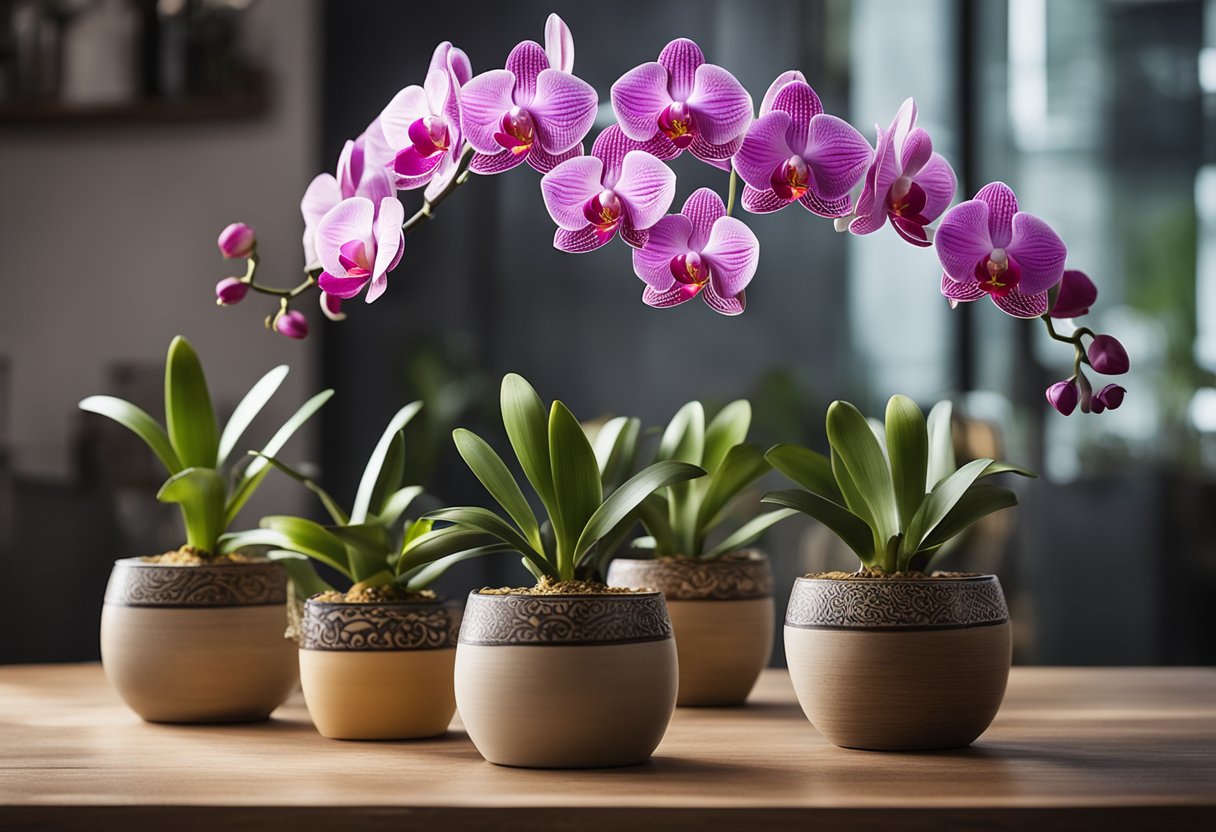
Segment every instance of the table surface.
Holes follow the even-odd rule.
[[[498,767],[483,761],[456,722],[447,736],[435,740],[373,743],[329,741],[316,734],[298,695],[265,723],[230,726],[170,726],[143,723],[119,702],[97,665],[0,666],[0,829],[217,829],[317,828],[345,832],[376,828],[539,830],[809,829],[816,822],[838,829],[960,829],[1067,828],[1216,829],[1216,669],[1114,669],[1014,668],[1004,705],[989,731],[968,750],[890,754],[839,749],[826,742],[802,716],[785,671],[766,671],[746,708],[678,709],[665,739],[649,763],[629,768],[581,771],[538,771]]]

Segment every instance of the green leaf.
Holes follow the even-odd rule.
[[[134,405],[112,396],[90,396],[79,402],[79,408],[84,411],[103,415],[131,430],[154,452],[171,475],[181,471],[183,466],[164,429],[146,412]]]
[[[328,389],[312,397],[294,413],[292,417],[279,428],[244,471],[237,485],[229,497],[225,510],[225,526],[230,525],[271,469],[266,459],[275,457],[295,432],[318,410],[332,397],[334,390]]]
[[[453,439],[457,449],[467,466],[482,484],[490,495],[514,521],[535,550],[542,551],[538,523],[520,487],[501,458],[485,441],[468,429],[458,428],[453,433]]]
[[[773,511],[762,513],[745,523],[714,547],[710,549],[701,556],[701,560],[714,560],[726,554],[743,549],[753,543],[773,525],[797,513],[796,509],[784,508]]]
[[[551,517],[557,509],[550,455],[548,418],[544,405],[536,392],[524,378],[516,374],[509,374],[504,377],[501,388],[500,402],[504,426],[513,449],[524,473]]]
[[[874,532],[875,540],[878,541],[878,532],[874,528],[874,524],[869,507],[849,473],[844,463],[834,449],[831,450],[830,464],[835,478],[846,507],[869,525]]]
[[[942,480],[956,470],[956,464],[954,450],[952,424],[953,404],[948,400],[943,400],[934,405],[927,418],[927,426],[929,454],[925,489],[929,492]]]
[[[222,467],[234,450],[236,445],[253,420],[278,389],[290,371],[287,365],[279,365],[268,372],[257,382],[249,390],[234,410],[224,428],[219,440],[216,468]]]
[[[845,466],[861,498],[865,501],[875,530],[884,542],[897,534],[900,529],[891,471],[882,449],[865,417],[851,404],[837,400],[829,407],[827,415],[827,432],[830,444]]]
[[[404,585],[408,590],[417,591],[424,589],[440,577],[453,565],[458,562],[504,551],[503,547],[496,545],[489,545],[464,550],[438,559],[426,564],[414,568],[398,577],[396,582]]]
[[[920,548],[924,550],[939,547],[965,531],[982,518],[998,511],[1016,506],[1018,502],[1017,494],[1007,487],[989,484],[978,483],[969,488],[932,532],[924,540]]]
[[[674,556],[678,547],[678,543],[670,522],[668,502],[661,494],[654,493],[647,496],[638,506],[639,520],[653,539],[656,556]]]
[[[224,501],[226,489],[223,477],[213,469],[202,467],[191,467],[174,474],[162,485],[156,496],[159,501],[178,504],[182,513],[187,537],[187,545],[207,553],[216,553],[218,539],[224,530]]]
[[[980,477],[985,477],[997,474],[1006,473],[1012,473],[1029,478],[1037,478],[1038,474],[1032,471],[1007,463],[999,461],[994,461],[981,473]]]
[[[681,407],[668,425],[661,439],[657,456],[658,461],[671,460],[700,465],[704,455],[705,439],[705,419],[703,407],[699,401],[692,401]]]
[[[828,457],[811,449],[791,444],[778,444],[769,449],[765,455],[772,467],[802,487],[838,503],[844,500],[832,471],[832,464]]]
[[[905,530],[925,497],[928,457],[928,438],[925,418],[921,410],[910,398],[900,395],[890,397],[885,414],[886,442],[899,519],[899,528]]]
[[[703,476],[704,470],[695,465],[669,460],[654,463],[629,479],[597,508],[582,529],[574,548],[574,558],[579,558],[598,540],[619,523],[657,489]]]
[[[604,424],[596,435],[593,445],[605,492],[613,491],[631,472],[636,459],[638,441],[641,430],[640,419],[628,417],[617,417]]]
[[[559,573],[565,578],[573,578],[573,566],[583,550],[577,547],[571,549],[573,542],[579,539],[590,519],[604,500],[598,466],[591,446],[579,422],[562,402],[554,401],[551,410],[549,424],[549,436],[552,477],[556,492],[557,515],[552,518],[556,535]],[[618,517],[607,525],[614,525],[622,518]]]
[[[281,563],[285,568],[299,598],[306,599],[324,592],[335,590],[318,575],[310,559],[295,552],[284,550],[274,550],[267,553],[267,557]]]
[[[430,531],[414,539],[404,548],[397,565],[398,575],[406,575],[416,568],[455,554],[478,548],[492,548],[500,551],[503,547],[502,542],[494,537],[478,530],[462,526],[450,526]],[[552,573],[546,568],[547,575]]]
[[[165,376],[165,412],[169,438],[183,466],[213,469],[217,467],[218,438],[215,417],[202,366],[192,347],[182,336],[176,336],[170,344],[166,361]]]
[[[702,536],[720,521],[722,515],[729,503],[742,493],[752,483],[771,469],[763,452],[754,444],[737,444],[730,448],[719,466],[709,477],[707,489],[699,507],[696,523],[698,537]]]
[[[335,523],[342,525],[349,522],[346,513],[336,501],[316,482],[278,460],[272,457],[267,457],[257,452],[248,452],[251,456],[264,457],[269,464],[280,471],[303,485],[317,496],[325,509]]]
[[[702,467],[712,476],[725,459],[730,450],[746,441],[752,417],[751,404],[746,400],[741,399],[732,402],[723,407],[709,423],[705,431],[704,448],[702,459]]]
[[[360,482],[351,514],[351,522],[357,524],[365,522],[369,516],[381,510],[388,494],[400,487],[404,460],[404,446],[399,434],[422,407],[421,402],[412,402],[399,410],[391,419],[369,458]]]
[[[798,490],[786,490],[765,494],[761,501],[796,510],[817,519],[830,529],[847,545],[854,551],[862,562],[868,565],[873,563],[877,554],[874,548],[874,538],[870,526],[862,519],[845,507],[814,493]]]
[[[423,488],[419,486],[406,486],[394,492],[384,503],[384,507],[377,516],[370,521],[388,528],[393,527],[417,497],[423,493]]]
[[[341,572],[353,581],[360,581],[364,576],[357,573],[352,567],[346,545],[341,539],[319,524],[307,519],[282,515],[273,515],[262,518],[260,525],[264,531],[271,532],[279,536],[286,542],[281,545],[270,543],[265,545],[273,545],[311,557],[329,565]],[[250,533],[251,543],[259,540]]]
[[[421,518],[412,522],[407,522],[404,528],[401,547],[402,551],[414,540],[423,535],[430,532],[433,528],[433,521]]]
[[[508,522],[490,510],[478,507],[456,507],[437,510],[428,514],[425,518],[432,521],[443,521],[452,523],[457,526],[485,533],[500,541],[500,548],[517,552],[526,558],[543,561],[544,553],[536,549]]]
[[[926,537],[932,532],[979,477],[992,461],[991,459],[977,459],[963,466],[935,486],[916,513],[909,524],[901,548],[901,553],[907,557],[921,548]]]
[[[391,551],[395,551],[393,536],[385,526],[375,522],[370,522],[363,524],[337,524],[323,527],[331,534],[344,542],[348,547],[361,549],[374,554],[376,558],[382,559]]]

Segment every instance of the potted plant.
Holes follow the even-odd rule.
[[[940,549],[983,517],[1018,503],[1012,489],[980,481],[998,473],[1035,474],[992,459],[977,459],[955,468],[950,403],[938,403],[926,418],[913,401],[897,394],[888,403],[884,426],[869,422],[851,403],[836,401],[828,408],[826,421],[831,457],[798,446],[778,445],[766,454],[774,467],[806,489],[769,493],[762,500],[806,513],[823,523],[857,554],[862,568],[856,573],[826,573],[796,578],[786,615],[785,646],[792,682],[806,716],[826,738],[838,746],[875,750],[912,750],[960,747],[970,744],[987,728],[1002,702],[1011,658],[1010,626],[1004,597],[996,575],[927,572]],[[874,697],[877,691],[896,692],[895,707],[876,706]]]
[[[537,393],[521,376],[506,375],[501,388],[501,416],[517,460],[548,516],[539,520],[503,460],[483,439],[463,428],[453,432],[456,446],[467,465],[502,509],[502,514],[476,507],[447,508],[428,514],[428,519],[450,523],[417,538],[404,548],[405,569],[461,553],[503,550],[518,554],[538,582],[533,586],[472,591],[468,599],[456,653],[455,694],[462,721],[477,748],[488,761],[511,766],[569,768],[625,765],[645,761],[661,740],[674,708],[677,684],[676,654],[662,593],[610,587],[586,578],[603,542],[619,538],[621,524],[633,524],[633,511],[654,490],[703,475],[702,468],[674,460],[659,461],[632,476],[605,498],[595,453],[579,422],[559,400],[546,409]]]
[[[226,722],[264,719],[285,700],[298,679],[292,643],[285,638],[287,575],[282,565],[236,552],[220,553],[217,541],[271,470],[265,459],[255,459],[229,476],[226,471],[247,428],[288,374],[287,366],[275,367],[256,383],[238,405],[221,433],[218,429],[201,363],[188,342],[179,335],[170,344],[165,367],[165,427],[135,405],[110,396],[92,396],[79,403],[83,410],[107,416],[136,433],[160,459],[169,475],[156,498],[180,506],[186,540],[180,549],[158,555],[116,560],[106,591],[101,624],[101,656],[106,675],[123,700],[143,719],[155,722]],[[299,427],[331,397],[329,389],[311,398],[265,443],[263,454],[277,454]]]
[[[772,575],[767,555],[748,547],[776,522],[795,512],[786,509],[760,514],[724,535],[720,533],[746,490],[771,468],[761,448],[746,441],[751,419],[751,404],[741,399],[725,406],[707,425],[703,405],[695,400],[680,409],[664,431],[656,455],[658,460],[674,459],[698,465],[708,473],[703,479],[675,484],[646,498],[639,508],[639,518],[650,536],[634,541],[633,548],[650,551],[650,558],[614,558],[609,566],[608,581],[622,586],[649,587],[663,591],[674,630],[679,659],[679,706],[722,706],[743,704],[770,656],[773,638]],[[636,431],[612,431],[612,423],[604,427],[609,437],[620,437],[613,444],[627,445]],[[614,457],[625,458],[629,452],[621,450]]]
[[[269,462],[316,493],[332,522],[326,526],[301,517],[273,516],[262,519],[260,529],[230,535],[221,540],[221,551],[264,545],[289,569],[298,597],[305,599],[298,629],[300,678],[305,701],[318,732],[328,738],[378,740],[430,737],[445,733],[456,708],[452,677],[461,608],[426,589],[454,560],[479,554],[471,551],[407,569],[401,556],[404,546],[431,528],[430,520],[400,521],[423,488],[403,485],[405,427],[422,406],[416,401],[396,412],[367,461],[350,513],[314,481],[272,457]],[[337,570],[351,584],[348,590],[337,590],[318,575],[311,562],[317,561]]]

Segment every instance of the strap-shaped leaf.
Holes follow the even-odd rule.
[[[171,475],[181,471],[183,466],[164,429],[145,411],[134,405],[112,396],[89,396],[79,403],[79,409],[105,416],[131,430],[154,452]]]
[[[929,450],[926,484],[926,491],[931,491],[933,487],[956,470],[956,463],[954,451],[952,422],[953,406],[949,400],[943,400],[934,405],[927,418],[927,427]]]
[[[778,444],[769,449],[765,455],[772,467],[802,487],[838,503],[844,501],[833,473],[831,462],[828,457],[811,449],[791,444]]]
[[[677,539],[671,525],[667,500],[660,493],[654,493],[647,496],[638,507],[639,519],[654,541],[655,556],[666,557],[674,556],[678,547]]]
[[[312,557],[337,569],[353,581],[357,582],[368,576],[356,570],[350,559],[346,544],[339,538],[318,523],[304,518],[281,515],[271,515],[263,518],[260,523],[262,529],[282,536],[288,543],[279,547]]]
[[[398,575],[408,575],[416,568],[455,554],[479,548],[488,548],[501,551],[505,546],[500,540],[480,530],[458,525],[454,525],[430,531],[414,539],[405,547],[397,564]],[[542,561],[544,573],[556,578],[554,571],[547,563]]]
[[[640,419],[628,417],[616,417],[605,423],[597,433],[593,442],[593,447],[599,467],[604,490],[608,492],[612,491],[631,474],[636,459],[638,442],[641,431]]]
[[[257,452],[249,452],[251,456],[264,457],[270,465],[303,485],[317,496],[331,518],[337,524],[345,524],[349,522],[348,516],[336,500],[317,483],[313,480],[273,457],[265,457]]]
[[[396,548],[393,535],[386,527],[378,523],[372,522],[363,524],[338,524],[324,527],[328,532],[341,540],[351,549],[366,553],[369,564],[373,559],[378,564],[386,559],[389,552],[395,553]]]
[[[455,507],[436,510],[425,516],[432,521],[443,521],[452,523],[456,526],[485,533],[497,539],[499,548],[517,552],[527,558],[543,559],[543,553],[538,551],[508,522],[490,510],[479,507]]]
[[[903,555],[910,555],[921,548],[926,537],[933,531],[993,460],[989,459],[978,459],[966,464],[942,481],[929,493],[909,524],[900,548]]]
[[[224,499],[226,490],[223,477],[213,469],[200,467],[185,469],[171,476],[161,487],[156,496],[162,502],[178,504],[182,512],[188,545],[205,553],[216,553],[218,539],[224,530]]]
[[[440,558],[429,563],[415,567],[409,571],[398,576],[396,582],[403,585],[410,591],[419,591],[425,589],[442,575],[453,565],[458,562],[505,551],[500,545],[488,545],[473,548]]]
[[[981,473],[980,477],[985,477],[997,474],[1006,473],[1013,473],[1025,477],[1034,479],[1038,477],[1037,473],[1024,468],[1000,461],[994,461]]]
[[[900,528],[905,530],[925,497],[928,459],[928,438],[925,418],[921,410],[910,398],[900,395],[890,397],[885,414],[885,435],[887,451],[895,493]]]
[[[829,442],[847,469],[860,496],[869,509],[870,519],[880,539],[885,541],[896,535],[900,530],[891,471],[883,451],[869,424],[857,408],[847,402],[837,401],[829,406],[826,423]]]
[[[295,552],[286,550],[273,550],[266,553],[268,558],[278,561],[284,566],[293,585],[298,598],[305,599],[324,592],[335,590],[318,575],[310,559]]]
[[[393,527],[417,497],[423,493],[423,488],[419,486],[405,486],[392,494],[385,502],[383,509],[372,521],[387,528]]]
[[[657,456],[658,460],[673,460],[700,465],[704,455],[705,437],[705,417],[702,403],[692,400],[679,409],[668,425],[661,438]]]
[[[525,475],[550,515],[556,511],[556,502],[549,448],[549,429],[547,412],[538,394],[524,378],[516,374],[508,374],[503,379],[500,396],[500,403],[504,426],[515,454]]]
[[[849,473],[843,461],[833,448],[830,459],[831,470],[839,488],[846,507],[869,525],[873,531],[874,524],[869,507]],[[878,541],[878,532],[874,530],[875,540]]]
[[[398,435],[422,407],[421,402],[412,402],[402,408],[392,417],[369,458],[361,479],[351,513],[351,522],[357,524],[365,522],[370,515],[381,510],[384,498],[401,486],[401,473],[404,463],[403,441]],[[393,451],[397,449],[395,459]]]
[[[724,555],[744,548],[753,543],[775,524],[797,513],[795,509],[785,508],[760,514],[745,523],[715,546],[707,551],[701,556],[701,560],[714,560]]]
[[[923,541],[920,548],[922,551],[936,548],[967,530],[970,526],[984,517],[1001,510],[1018,505],[1017,494],[1007,487],[983,483],[977,483],[967,490],[943,519]]]
[[[704,449],[702,459],[702,466],[712,477],[731,449],[746,441],[752,418],[751,404],[746,400],[741,399],[732,402],[723,407],[708,424],[705,431]]]
[[[226,462],[250,424],[278,389],[289,373],[288,365],[279,365],[268,372],[252,386],[234,410],[222,432],[219,441],[216,468],[222,467]]]
[[[574,557],[578,558],[643,502],[647,496],[661,488],[702,476],[706,473],[700,467],[686,463],[669,460],[654,463],[629,479],[599,506],[582,529],[574,548]]]
[[[749,443],[732,446],[718,467],[709,475],[708,486],[700,504],[696,521],[698,538],[702,536],[717,524],[728,505],[750,485],[771,469],[761,448]]]
[[[804,513],[821,522],[831,530],[854,551],[863,563],[870,565],[875,561],[874,538],[870,526],[847,508],[814,493],[798,490],[783,490],[764,495],[762,502],[778,505]]]
[[[550,455],[553,481],[556,492],[557,515],[552,518],[557,540],[559,570],[564,578],[573,578],[574,563],[582,553],[582,548],[572,548],[592,516],[603,502],[602,484],[593,450],[579,422],[562,402],[554,401],[551,410],[549,424]],[[618,517],[611,525],[622,519]]]
[[[185,338],[176,335],[168,350],[165,372],[165,413],[169,439],[185,467],[217,468],[218,437],[214,412],[202,367],[197,355]]]
[[[453,432],[454,444],[467,466],[482,484],[490,495],[516,524],[534,549],[542,551],[538,523],[520,487],[499,455],[481,438],[467,429],[459,428]]]

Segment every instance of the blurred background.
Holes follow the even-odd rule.
[[[837,397],[877,414],[890,394],[903,391],[926,407],[944,396],[957,400],[961,452],[1001,456],[1045,474],[1019,485],[1023,505],[981,525],[943,567],[1000,573],[1014,611],[1017,662],[1058,664],[1207,664],[1216,660],[1216,377],[1216,0],[853,0],[698,0],[409,4],[370,0],[0,0],[0,244],[5,255],[0,310],[0,586],[0,662],[95,659],[99,608],[112,559],[179,546],[176,509],[152,499],[161,477],[152,455],[120,428],[74,408],[89,393],[119,394],[160,415],[162,354],[174,333],[187,335],[201,354],[222,416],[269,366],[287,361],[293,373],[253,431],[263,438],[314,390],[333,385],[339,394],[284,452],[346,501],[385,422],[405,401],[424,399],[426,416],[408,429],[409,471],[441,503],[481,502],[483,495],[450,446],[449,429],[464,424],[501,444],[496,382],[506,370],[524,373],[546,399],[561,398],[584,419],[627,413],[661,426],[686,399],[701,398],[712,408],[743,395],[754,403],[753,439],[824,445],[822,412]],[[264,298],[217,310],[212,287],[226,273],[214,236],[234,219],[257,228],[266,281],[294,285],[301,268],[299,198],[315,173],[333,170],[342,142],[359,134],[399,88],[422,80],[435,43],[449,38],[469,53],[476,73],[500,66],[515,42],[540,38],[550,10],[563,15],[576,36],[576,72],[601,92],[676,36],[690,36],[759,98],[779,71],[801,68],[828,108],[872,136],[907,96],[960,178],[960,199],[994,178],[1011,184],[1025,209],[1046,218],[1069,244],[1071,267],[1086,270],[1101,288],[1090,326],[1119,335],[1133,358],[1126,403],[1116,412],[1062,419],[1044,404],[1043,388],[1069,373],[1070,351],[985,303],[950,311],[938,293],[936,257],[886,232],[856,240],[798,209],[746,219],[761,240],[762,260],[742,318],[722,319],[697,302],[667,311],[645,308],[623,244],[578,257],[558,253],[532,170],[472,180],[415,236],[383,299],[334,325],[309,308],[314,335],[297,344],[263,330]],[[799,518],[776,528],[762,545],[774,557],[780,610],[794,574],[853,565],[821,528]],[[317,513],[303,489],[273,475],[237,524],[251,526],[262,513]],[[526,583],[524,570],[508,560],[461,564],[441,586],[456,595],[480,584]],[[676,207],[698,186],[726,191],[726,174],[681,157]],[[422,198],[402,193],[409,212]]]

